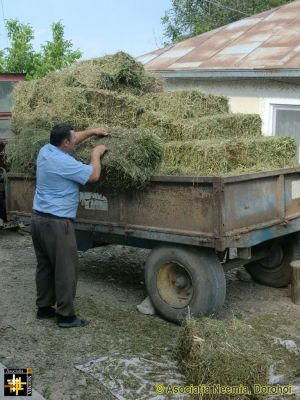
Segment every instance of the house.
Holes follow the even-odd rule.
[[[300,0],[289,4],[249,17],[170,46],[144,55],[137,59],[143,63],[146,70],[162,75],[166,80],[166,90],[198,89],[208,93],[225,95],[229,97],[231,112],[252,113],[257,113],[261,115],[264,135],[293,135],[300,143]]]

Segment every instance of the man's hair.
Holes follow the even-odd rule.
[[[59,123],[61,124],[56,124],[52,129],[50,135],[50,144],[51,144],[57,147],[61,145],[64,139],[66,139],[70,140],[71,136],[71,132],[73,128],[70,124],[66,123]]]

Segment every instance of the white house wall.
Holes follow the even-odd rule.
[[[176,79],[166,79],[166,90],[175,91],[173,90],[197,89],[207,93],[224,95],[228,97],[231,111],[237,113],[255,113],[260,114],[263,124],[263,134],[268,135],[272,135],[272,104],[283,104],[300,105],[300,82],[289,82],[261,80],[228,80],[206,81],[195,79],[184,79],[176,78]]]

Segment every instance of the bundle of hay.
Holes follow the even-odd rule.
[[[94,123],[104,125],[128,127],[135,127],[138,116],[142,111],[142,110],[137,97],[130,94],[108,91],[87,89],[86,94],[88,103],[90,106],[90,115]]]
[[[103,157],[101,179],[97,185],[99,189],[106,188],[119,190],[140,189],[145,186],[161,162],[163,150],[160,139],[156,136],[148,132],[122,128],[109,128],[109,137],[105,138],[94,138],[86,142],[83,142],[76,147],[73,155],[77,159],[85,163],[89,164],[92,149],[99,144],[105,144],[109,150]],[[7,159],[13,171],[24,172],[30,175],[35,175],[35,162],[40,148],[49,141],[49,131],[44,129],[38,128],[34,131],[25,127],[22,133],[8,143],[6,149]]]
[[[280,168],[292,165],[294,161],[296,153],[296,144],[293,138],[286,137],[251,137],[243,139],[237,138],[234,140],[205,140],[177,141],[166,143],[164,147],[164,153],[163,164],[161,168],[161,173],[172,174],[173,173],[187,175],[220,175],[250,171],[266,170]]]
[[[225,113],[229,111],[228,100],[226,97],[207,94],[201,92],[197,90],[181,90],[183,91],[150,93],[143,96],[142,98],[142,102],[146,110],[157,111],[161,112],[167,116],[179,119],[184,118],[193,118],[205,116],[213,114]]]
[[[28,175],[35,175],[36,161],[37,156],[39,151],[42,146],[49,142],[49,131],[44,128],[38,127],[34,129],[29,128],[25,128],[21,133],[12,140],[7,143],[5,149],[5,155],[7,164],[10,165],[10,171],[15,172],[24,173]]]
[[[109,133],[110,137],[102,139],[94,139],[86,143],[82,143],[75,149],[74,156],[83,162],[88,163],[90,159],[90,154],[93,147],[100,144],[104,144],[108,147],[109,151],[104,155],[102,164],[103,168],[101,179],[98,184],[99,189],[105,187],[112,189],[118,190],[141,189],[146,185],[157,169],[160,164],[163,153],[162,143],[158,137],[149,132],[134,129],[110,128]]]
[[[150,92],[162,91],[163,81],[156,76],[146,73],[141,63],[139,63],[131,56],[124,52],[118,52],[115,54],[80,62],[75,64],[56,75],[57,79],[61,81],[63,85],[76,86],[94,89],[100,89],[123,92],[126,91],[137,95]]]
[[[220,320],[209,318],[202,318],[198,321],[188,317],[181,330],[176,349],[176,356],[188,383],[197,386],[203,385],[212,391],[203,395],[202,399],[214,399],[218,398],[227,399],[257,399],[265,396],[253,395],[254,384],[269,385],[269,371],[271,366],[275,367],[280,359],[282,370],[291,374],[295,361],[293,356],[289,354],[287,350],[274,345],[272,339],[264,335],[250,325],[238,319],[226,320]],[[214,385],[219,385],[223,387],[248,387],[248,393],[241,394],[237,393],[233,394],[228,393],[218,394],[213,392]]]
[[[12,120],[12,131],[17,135],[21,133],[25,125],[34,128],[39,127],[49,129],[56,123],[64,121],[70,123],[79,130],[84,129],[92,123],[92,116],[89,104],[87,98],[86,91],[81,88],[65,87],[56,83],[54,84],[48,78],[43,78],[35,81],[23,82],[17,85],[15,93],[16,102],[13,109]]]
[[[259,115],[255,114],[239,114],[229,113],[215,114],[203,117],[184,119],[178,119],[167,117],[163,112],[155,111],[141,113],[137,121],[138,127],[142,127],[151,130],[160,136],[165,142],[176,141],[188,141],[194,139],[203,140],[210,139],[227,138],[232,139],[236,137],[261,136],[261,119]]]

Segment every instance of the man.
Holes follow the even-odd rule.
[[[75,145],[92,136],[102,137],[107,135],[106,128],[98,128],[75,132],[69,124],[62,123],[54,126],[50,135],[50,143],[42,147],[37,158],[36,184],[31,225],[33,242],[37,260],[36,280],[37,294],[36,302],[38,309],[36,318],[47,318],[57,316],[58,326],[63,328],[74,327],[81,327],[87,325],[87,321],[76,316],[73,304],[75,298],[78,275],[78,263],[77,248],[73,220],[76,216],[79,199],[79,185],[83,185],[89,182],[95,182],[99,179],[101,171],[100,157],[104,154],[107,149],[104,145],[96,146],[92,151],[89,165],[79,162],[69,154],[74,149]]]

